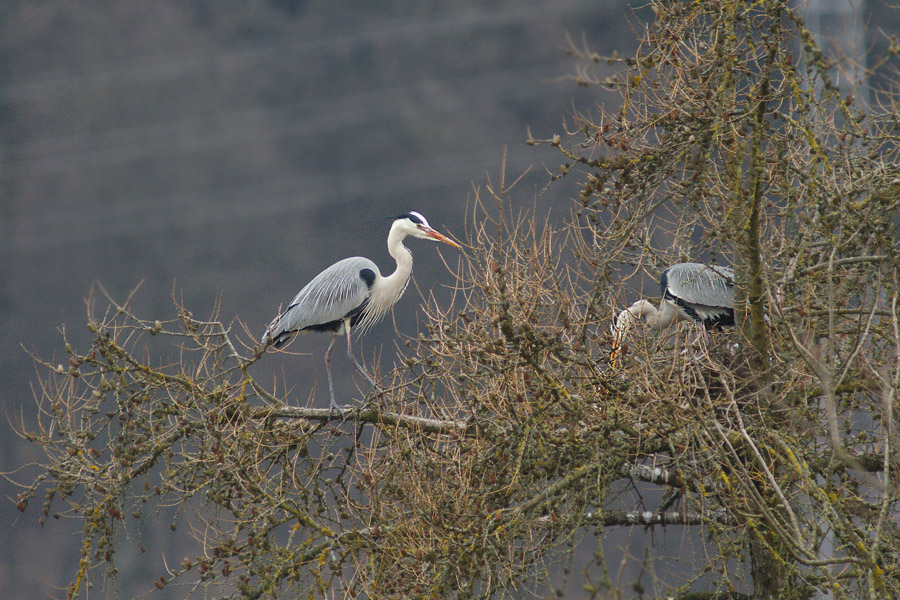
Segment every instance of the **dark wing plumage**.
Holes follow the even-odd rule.
[[[662,275],[660,281],[662,297],[677,306],[683,314],[703,324],[709,329],[734,325],[734,271],[728,267],[708,265],[697,263],[680,263],[668,268]]]
[[[294,333],[307,329],[338,332],[346,318],[359,319],[367,302],[371,287],[380,273],[376,265],[370,260],[363,257],[351,257],[338,262],[323,271],[301,289],[285,310],[271,322],[262,339],[263,345],[270,341],[277,347],[283,345]]]

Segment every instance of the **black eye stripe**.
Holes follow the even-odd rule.
[[[418,226],[424,225],[424,222],[421,217],[416,214],[410,213],[406,213],[395,217],[395,220],[404,219],[408,219],[412,222]]]

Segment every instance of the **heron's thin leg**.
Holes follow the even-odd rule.
[[[347,342],[347,355],[352,362],[359,373],[365,377],[368,381],[379,393],[384,391],[381,387],[372,377],[363,366],[355,357],[352,353],[351,338],[351,330],[349,322],[345,322],[345,327]]]
[[[332,375],[330,365],[331,354],[337,335],[336,333],[332,338],[332,339],[325,354],[325,360],[330,396],[330,411],[336,410],[342,415],[344,408],[336,403],[333,388]]]

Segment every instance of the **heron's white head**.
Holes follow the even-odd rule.
[[[419,238],[442,242],[460,249],[458,244],[432,228],[428,223],[424,216],[417,212],[412,211],[396,218],[391,228],[391,238],[395,233],[399,235],[401,239],[407,235]]]

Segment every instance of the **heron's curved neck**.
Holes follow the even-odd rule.
[[[385,278],[391,280],[405,282],[409,278],[412,268],[413,259],[411,252],[407,249],[403,243],[406,233],[401,232],[397,227],[392,227],[389,234],[387,243],[389,252],[396,262],[396,267],[393,273]]]
[[[672,304],[664,299],[661,301],[659,309],[647,300],[643,299],[636,302],[620,313],[616,321],[616,328],[623,333],[629,328],[633,322],[645,319],[647,327],[654,330],[660,330],[665,328],[672,324],[675,319],[677,312]]]

